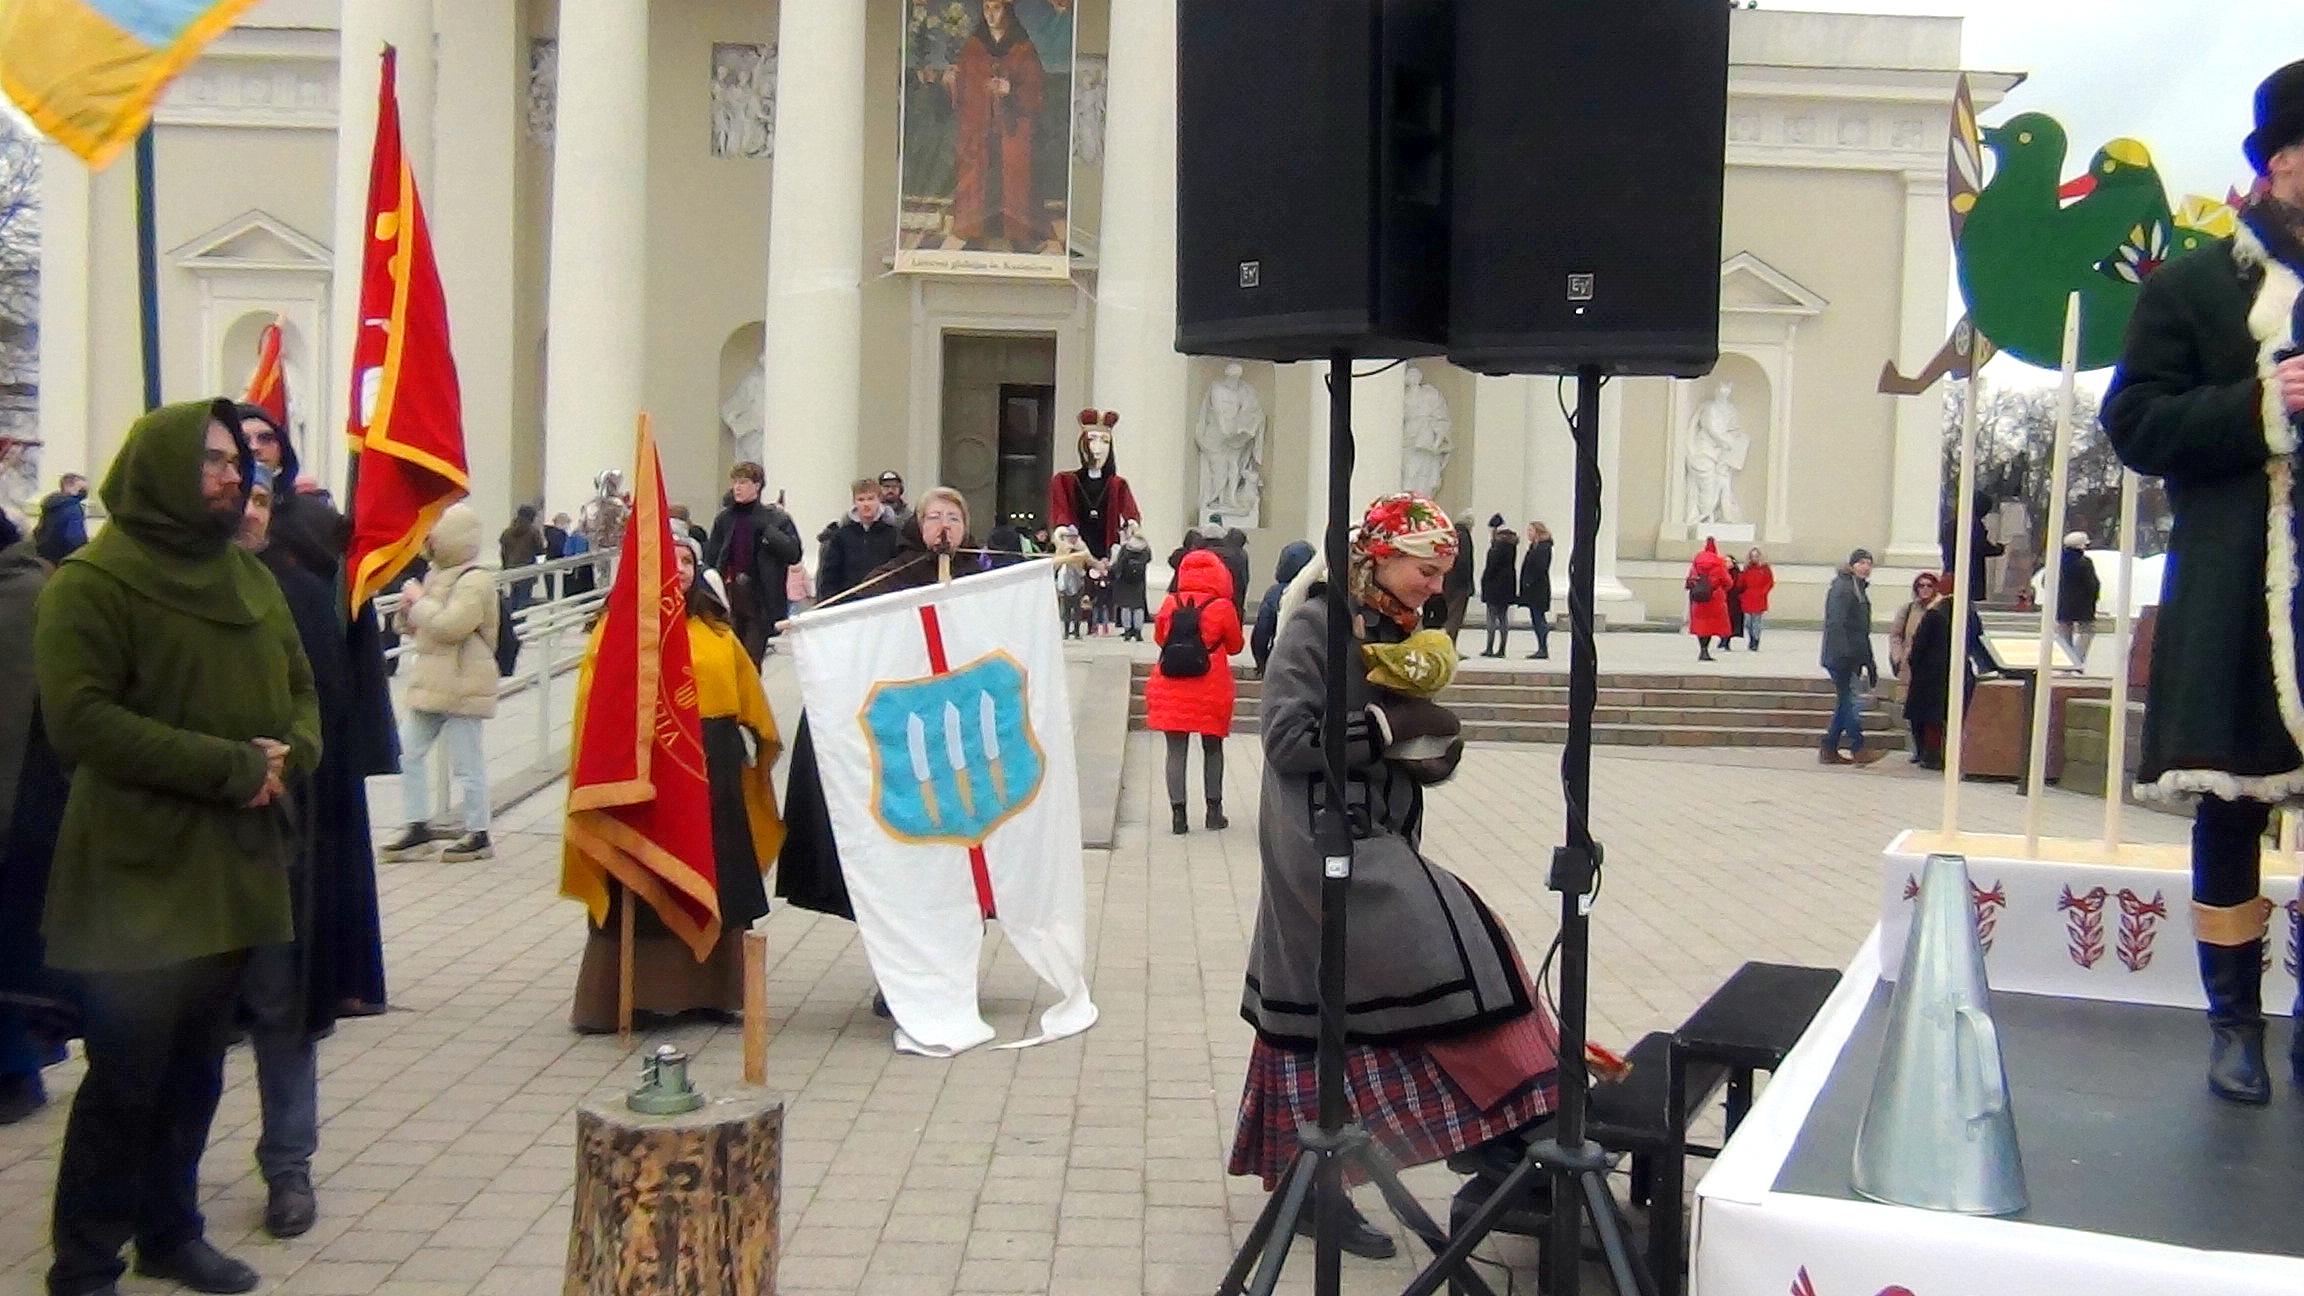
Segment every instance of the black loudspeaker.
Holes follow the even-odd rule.
[[[1447,324],[1449,61],[1453,51],[1448,0],[1180,0],[1178,12],[1178,351],[1285,361],[1324,357],[1339,347],[1368,358],[1432,355],[1444,350]]]
[[[1719,0],[1456,0],[1451,298],[1448,360],[1484,373],[1567,373],[1590,365],[1615,374],[1700,376],[1717,363],[1729,8]]]

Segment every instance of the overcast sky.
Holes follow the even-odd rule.
[[[2026,80],[1998,107],[1982,114],[1988,124],[2024,111],[2044,111],[2064,124],[2071,143],[2063,174],[2073,176],[2104,141],[2127,135],[2148,145],[2173,204],[2192,192],[2222,199],[2229,187],[2245,187],[2251,175],[2238,143],[2250,129],[2254,87],[2284,62],[2304,57],[2304,0],[1961,0],[1761,0],[1761,7],[1786,10],[1951,15],[1963,17],[1964,65],[1971,69],[2026,73]],[[1987,372],[2000,381],[2053,381],[2053,376],[2002,357]]]
[[[2293,0],[1898,0],[1761,0],[1762,9],[1953,15],[1964,17],[1964,62],[1971,69],[2022,72],[2029,78],[2000,107],[1983,115],[1988,123],[2025,110],[2045,111],[2065,124],[2072,143],[2065,174],[2072,175],[2104,140],[2127,135],[2148,144],[2174,201],[2194,191],[2217,196],[2249,179],[2238,141],[2250,130],[2252,93],[2258,82],[2284,62],[2304,57],[2304,4]]]

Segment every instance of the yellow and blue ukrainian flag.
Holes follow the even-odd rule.
[[[144,129],[154,101],[171,80],[257,0],[0,0],[0,88],[43,132],[96,168],[106,165]]]

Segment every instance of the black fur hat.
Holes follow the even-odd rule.
[[[2304,59],[2278,69],[2261,83],[2255,94],[2255,130],[2244,140],[2243,149],[2258,175],[2267,173],[2270,156],[2304,140]]]

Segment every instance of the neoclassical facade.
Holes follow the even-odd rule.
[[[627,461],[637,412],[654,416],[674,495],[708,512],[732,459],[757,453],[809,533],[843,509],[849,480],[895,467],[915,486],[949,481],[986,514],[1032,515],[1048,472],[1073,466],[1074,411],[1119,410],[1116,452],[1160,550],[1208,511],[1210,480],[1228,481],[1222,513],[1250,531],[1257,568],[1316,524],[1326,487],[1319,369],[1174,353],[1175,0],[1019,0],[1011,12],[1041,61],[1024,65],[1040,114],[1032,149],[1029,212],[1019,175],[969,155],[970,107],[966,38],[983,0],[266,0],[175,83],[156,116],[165,384],[172,397],[238,389],[266,321],[284,317],[291,394],[308,464],[340,480],[346,343],[381,46],[397,46],[402,117],[449,297],[477,504],[494,519],[524,500],[574,512],[598,471]],[[1603,401],[1609,520],[1600,561],[1604,608],[1616,617],[1676,614],[1685,562],[1706,534],[1767,549],[1780,568],[1782,611],[1813,616],[1832,566],[1861,544],[1893,567],[1933,563],[1939,492],[1939,400],[1876,394],[1882,364],[1917,368],[1944,340],[1951,273],[1943,191],[1946,117],[1959,68],[1959,20],[1737,10],[1733,14],[1719,371],[1705,380],[1612,383]],[[1477,376],[1432,359],[1355,382],[1358,496],[1430,479],[1452,512],[1569,529],[1570,447],[1553,379]],[[52,146],[43,161],[42,474],[102,466],[138,409],[132,179],[126,164],[95,175]],[[1978,103],[1994,103],[2016,78],[1983,74]],[[1004,32],[985,44],[1011,57],[1021,40]]]

